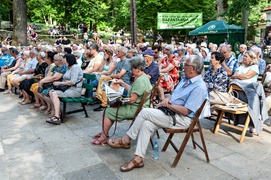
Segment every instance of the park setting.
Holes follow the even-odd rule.
[[[1,0],[0,7],[0,180],[49,180],[158,179],[242,179],[269,179],[271,135],[271,0],[155,0]]]

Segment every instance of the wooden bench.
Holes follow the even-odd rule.
[[[66,97],[60,98],[60,100],[63,104],[62,115],[61,121],[63,124],[65,116],[65,115],[75,113],[84,111],[86,117],[88,117],[88,114],[85,107],[86,104],[89,103],[93,102],[93,99],[86,97],[86,94],[88,93],[85,93],[85,96],[75,97]],[[82,87],[86,89],[86,92],[89,91],[93,91],[94,88],[93,87],[90,83],[90,81],[95,79],[97,77],[93,74],[88,74],[84,73],[83,78],[87,80],[86,83],[84,81]],[[70,111],[67,112],[66,109],[67,103],[80,103],[82,107],[82,108]]]

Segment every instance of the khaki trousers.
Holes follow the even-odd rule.
[[[133,124],[129,130],[128,130],[127,134],[130,138],[134,140],[137,138],[137,145],[135,155],[137,155],[143,158],[146,154],[146,150],[148,146],[151,135],[155,131],[160,128],[187,128],[191,123],[191,118],[190,118],[186,116],[175,114],[176,120],[176,126],[173,126],[173,120],[171,116],[169,116],[165,115],[162,111],[158,109],[148,108],[143,108],[135,120]]]
[[[0,89],[5,89],[6,81],[7,81],[7,77],[10,73],[11,74],[10,70],[9,72],[5,72],[1,73],[0,80]]]

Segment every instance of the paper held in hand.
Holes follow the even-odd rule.
[[[104,90],[109,101],[113,101],[117,99],[121,100],[121,101],[125,100],[125,102],[127,102],[127,98],[123,98],[122,95],[124,91],[124,87],[120,86],[119,84],[115,84],[115,79],[108,81],[104,81],[101,86]]]

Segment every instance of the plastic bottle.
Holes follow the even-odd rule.
[[[157,141],[155,141],[153,149],[153,157],[154,159],[158,159],[159,157],[159,145]]]

